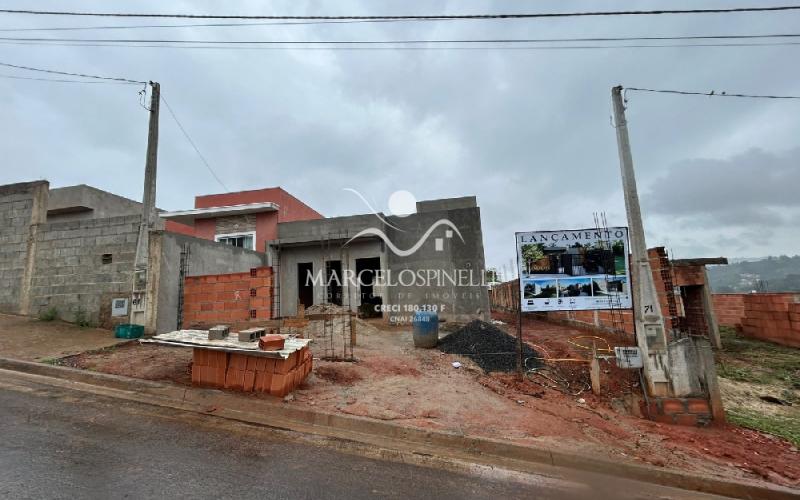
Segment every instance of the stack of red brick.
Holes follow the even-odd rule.
[[[794,347],[800,347],[800,303],[796,302],[798,296],[794,294],[782,293],[756,293],[744,295],[744,317],[742,321],[742,333],[747,336]]]
[[[312,358],[309,348],[306,346],[289,355],[287,359],[251,355],[240,353],[230,353],[222,351],[197,348],[193,350],[192,381],[194,385],[242,391],[267,393],[274,396],[282,397],[290,393],[301,384],[312,371]]]
[[[712,416],[709,401],[701,398],[650,398],[648,406],[643,401],[641,411],[652,420],[663,423],[692,426],[705,426],[710,424],[712,420]]]
[[[244,325],[251,321],[266,320],[271,318],[272,289],[272,270],[268,267],[253,268],[249,272],[187,277],[184,283],[183,324],[184,328],[201,328],[218,324],[229,324],[235,327]]]

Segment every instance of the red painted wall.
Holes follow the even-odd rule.
[[[279,207],[278,212],[264,212],[256,214],[256,226],[255,251],[265,252],[267,241],[277,239],[279,222],[287,222],[318,219],[323,218],[322,215],[295,197],[279,187],[264,189],[195,196],[195,208],[208,208],[268,202],[276,203]],[[204,239],[213,240],[216,233],[216,219],[196,219],[194,228],[173,222],[167,220],[166,227],[168,231],[191,235]]]

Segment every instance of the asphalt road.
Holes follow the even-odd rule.
[[[272,498],[451,498],[460,500],[474,498],[565,498],[564,485],[558,481],[536,476],[527,480],[514,477],[481,477],[361,457],[283,436],[280,432],[218,419],[57,389],[40,387],[14,388],[2,383],[0,397],[0,498]]]

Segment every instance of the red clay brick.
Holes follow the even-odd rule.
[[[684,401],[680,399],[670,398],[661,399],[662,412],[665,414],[674,414],[686,412],[684,404]]]
[[[243,385],[242,391],[249,392],[253,391],[256,376],[256,372],[248,370],[244,372]]]
[[[691,399],[687,399],[686,404],[686,408],[688,413],[697,414],[710,414],[711,412],[710,406],[708,401],[704,399],[697,399],[693,398]]]
[[[285,374],[273,373],[270,386],[270,394],[274,396],[282,397],[287,394],[287,384],[288,376]]]

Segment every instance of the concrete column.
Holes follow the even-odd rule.
[[[709,334],[709,338],[714,349],[721,349],[722,347],[719,327],[714,310],[713,299],[710,287],[710,282],[707,269],[703,265],[704,281],[702,289],[702,301]]]
[[[19,313],[23,315],[30,315],[32,311],[30,306],[32,281],[35,269],[35,260],[37,249],[37,241],[40,224],[46,224],[49,195],[49,182],[43,181],[33,185],[31,189],[32,199],[32,206],[31,217],[28,228],[28,232],[26,244],[26,259],[22,279],[20,284]]]

